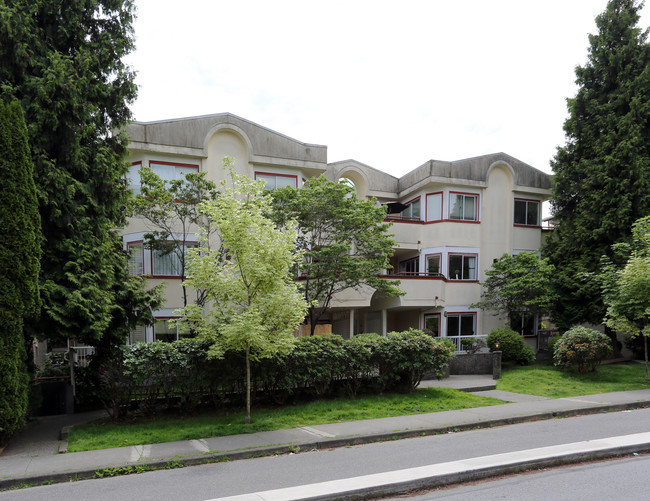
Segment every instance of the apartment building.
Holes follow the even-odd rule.
[[[384,271],[386,278],[399,278],[406,295],[391,298],[383,297],[369,289],[347,290],[333,298],[333,309],[323,329],[346,337],[365,332],[383,333],[412,327],[425,329],[434,335],[454,338],[459,346],[462,337],[483,336],[508,321],[470,306],[480,300],[481,282],[494,260],[503,255],[538,250],[542,239],[542,202],[549,198],[552,180],[550,176],[504,153],[499,153],[450,162],[430,160],[399,179],[355,160],[328,163],[326,146],[304,143],[234,115],[225,113],[198,117],[132,124],[126,129],[130,138],[131,186],[136,192],[139,188],[139,167],[148,165],[164,179],[174,179],[189,171],[206,172],[208,178],[218,183],[227,177],[221,162],[226,155],[234,158],[237,171],[255,179],[265,178],[268,188],[288,186],[300,187],[306,179],[322,175],[332,180],[344,179],[353,184],[359,197],[375,197],[379,203],[387,205],[397,246],[392,261],[393,269]],[[182,334],[167,326],[167,321],[182,304],[178,267],[173,255],[164,256],[143,246],[144,234],[152,229],[142,218],[132,218],[123,232],[124,246],[132,251],[131,273],[147,276],[153,285],[166,281],[166,305],[154,314],[157,320],[154,326],[140,328],[132,334],[130,342],[177,339]],[[538,324],[521,325],[521,331],[533,341]],[[197,238],[192,229],[183,236],[188,247],[196,245]]]

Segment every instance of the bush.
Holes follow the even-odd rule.
[[[379,368],[379,376],[383,390],[394,390],[406,392],[411,392],[417,387],[426,372],[433,371],[438,377],[444,372],[454,352],[447,343],[425,334],[421,330],[409,329],[409,331],[388,333],[385,337],[378,337],[377,342],[373,348],[374,357]]]
[[[554,365],[566,368],[575,368],[581,373],[595,371],[598,364],[612,353],[611,341],[608,336],[592,329],[581,326],[574,326],[562,336],[560,340],[555,344],[553,355]]]
[[[555,353],[554,352],[555,346],[560,340],[562,336],[558,335],[557,335],[550,338],[549,337],[548,343],[548,347],[551,354]]]
[[[471,354],[475,353],[479,351],[486,346],[485,342],[482,338],[471,337],[467,338],[461,338],[461,350],[467,352]]]
[[[493,330],[488,336],[487,344],[491,351],[502,351],[502,360],[506,362],[514,362],[522,365],[526,365],[535,361],[535,355],[531,348],[526,346],[522,335],[506,327]],[[497,342],[499,345],[498,350],[496,349]]]

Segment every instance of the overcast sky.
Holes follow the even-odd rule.
[[[542,2],[515,0],[405,0],[399,1],[367,0],[262,0],[134,0],[139,13],[135,26],[137,49],[126,61],[136,70],[140,96],[132,107],[136,121],[150,121],[229,112],[304,142],[328,145],[328,162],[352,158],[399,177],[430,159],[454,160],[503,151],[548,173],[557,146],[564,144],[563,123],[567,115],[566,98],[576,94],[574,67],[586,63],[589,33],[596,33],[594,18],[606,8],[607,0],[546,0]],[[641,26],[648,27],[650,7],[643,8]]]

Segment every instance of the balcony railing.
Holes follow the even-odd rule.
[[[463,341],[468,342],[471,340],[482,339],[486,343],[488,335],[475,335],[473,336],[448,336],[448,339],[451,339],[456,345],[456,351],[468,351],[468,347],[464,345]]]
[[[419,278],[442,279],[447,279],[444,275],[440,273],[428,272],[415,272],[399,271],[395,271],[395,272],[387,274],[380,275],[381,278]]]

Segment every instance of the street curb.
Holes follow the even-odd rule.
[[[80,470],[31,475],[27,474],[19,477],[0,479],[0,491],[22,486],[32,486],[98,478],[104,472],[110,472],[104,477],[132,473],[141,473],[136,468],[142,468],[142,472],[154,470],[167,469],[285,454],[308,450],[319,450],[344,447],[411,438],[502,426],[536,421],[645,408],[650,407],[650,400],[620,404],[611,404],[526,415],[491,420],[470,422],[434,428],[421,428],[359,436],[339,437],[315,441],[295,443],[239,450],[223,451],[193,456],[177,456],[170,458],[115,465]],[[134,470],[110,474],[111,471],[128,470]],[[490,473],[490,477],[497,473]]]

